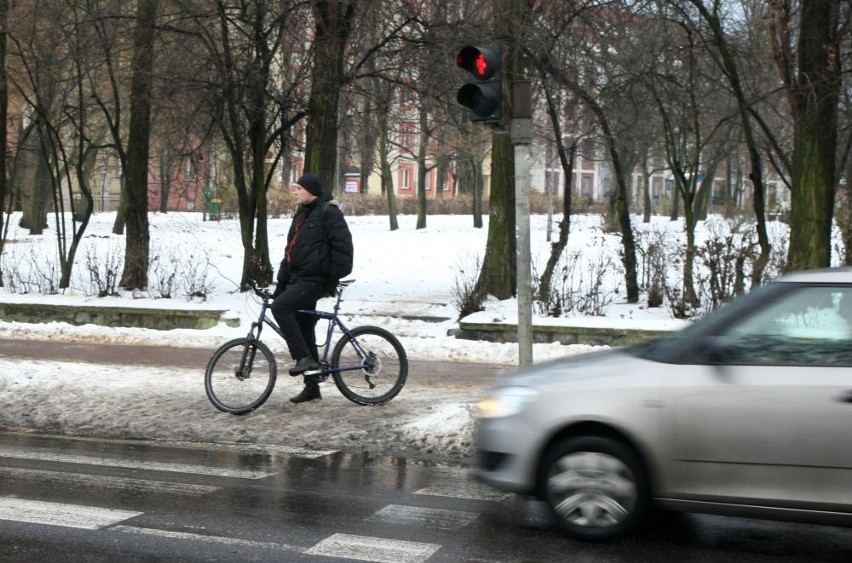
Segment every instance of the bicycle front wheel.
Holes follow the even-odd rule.
[[[334,381],[338,389],[347,399],[362,405],[381,405],[393,399],[401,390],[406,380],[408,372],[408,362],[404,348],[397,338],[385,329],[373,326],[362,326],[352,330],[349,335],[344,335],[336,344],[331,357]]]
[[[240,338],[226,343],[216,350],[208,363],[205,374],[205,390],[210,401],[219,410],[238,415],[249,413],[259,407],[268,399],[276,383],[277,368],[272,351],[264,344],[256,339]]]

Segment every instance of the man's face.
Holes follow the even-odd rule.
[[[291,193],[296,199],[299,204],[306,204],[311,202],[318,197],[314,195],[308,191],[303,188],[298,184],[292,183],[290,186]]]

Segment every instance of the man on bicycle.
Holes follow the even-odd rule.
[[[324,189],[316,174],[306,173],[290,186],[298,204],[287,238],[287,243],[277,276],[277,285],[270,310],[281,330],[295,364],[289,371],[291,376],[303,375],[305,387],[300,393],[289,400],[294,403],[321,399],[318,381],[311,371],[319,368],[315,329],[318,317],[296,312],[302,309],[315,309],[319,297],[335,294],[338,281],[352,271],[354,250],[350,231],[342,212],[336,204],[331,203],[332,195]]]

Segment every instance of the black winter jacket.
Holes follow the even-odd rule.
[[[309,204],[298,207],[288,233],[284,259],[281,263],[277,278],[278,287],[282,288],[297,279],[303,280],[322,281],[329,290],[335,288],[338,280],[351,273],[353,265],[353,244],[347,222],[338,206],[326,203],[332,200],[331,194],[325,193]]]

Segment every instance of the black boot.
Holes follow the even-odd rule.
[[[309,401],[322,399],[318,381],[314,377],[308,376],[304,377],[305,386],[299,394],[291,398],[290,401],[296,404]]]

